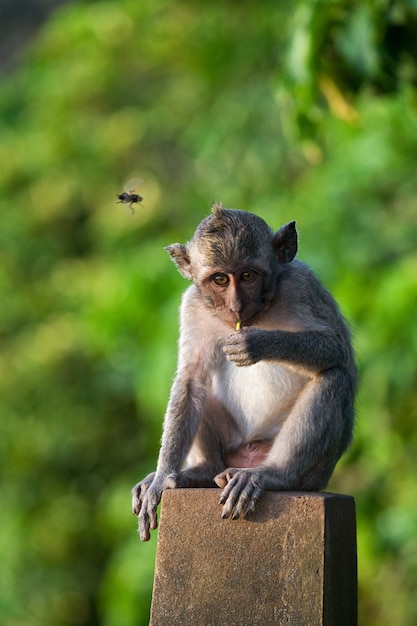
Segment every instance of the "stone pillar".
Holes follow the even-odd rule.
[[[301,626],[357,626],[357,576],[355,507],[353,498],[329,493],[284,492],[263,494],[254,513],[245,520],[221,520],[221,508],[218,504],[220,489],[176,489],[163,492],[150,626],[266,626],[270,625]]]

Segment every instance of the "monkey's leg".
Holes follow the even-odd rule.
[[[224,489],[218,502],[223,505],[222,516],[236,518],[246,515],[254,510],[256,503],[263,491],[296,490],[318,490],[325,487],[339,458],[350,442],[353,425],[353,389],[351,377],[342,369],[333,368],[319,374],[311,380],[300,395],[285,423],[277,436],[265,462],[257,468],[249,469],[229,468],[215,477],[215,482]]]
[[[223,458],[221,438],[216,429],[216,420],[208,407],[206,413],[201,422],[191,449],[188,455],[185,468],[179,474],[177,480],[177,486],[185,488],[190,487],[216,487],[214,480],[215,476],[227,467]]]
[[[208,462],[203,464],[187,468],[181,471],[177,479],[177,488],[208,488],[217,486],[214,480],[215,476],[219,473],[219,467],[212,463]],[[222,470],[226,468],[223,463]]]

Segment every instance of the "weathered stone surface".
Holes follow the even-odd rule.
[[[357,620],[356,535],[354,499],[350,497],[326,493],[265,493],[259,502],[255,513],[246,520],[221,520],[221,508],[218,504],[219,489],[179,489],[164,492],[162,503],[150,626],[223,626],[281,625],[290,626],[356,626]]]

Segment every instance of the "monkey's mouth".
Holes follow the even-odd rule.
[[[223,320],[225,322],[236,330],[240,330],[244,326],[249,326],[253,324],[259,312],[259,310],[247,312],[236,314],[237,313],[228,309],[217,309],[217,313]]]
[[[257,302],[248,303],[248,304],[238,311],[223,305],[214,303],[216,313],[226,324],[234,329],[238,330],[243,326],[251,326],[255,321],[263,308],[263,303]]]

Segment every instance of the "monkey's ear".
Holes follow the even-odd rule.
[[[187,279],[192,280],[192,275],[190,259],[186,248],[183,244],[176,243],[165,247],[164,249],[168,252],[182,275]]]
[[[217,217],[221,217],[224,211],[224,208],[221,202],[219,201],[215,201],[217,202],[214,202],[211,208],[211,212]]]
[[[281,227],[275,234],[273,238],[273,247],[279,262],[284,263],[288,263],[292,261],[297,253],[298,243],[297,231],[295,226],[296,222],[293,221]]]

